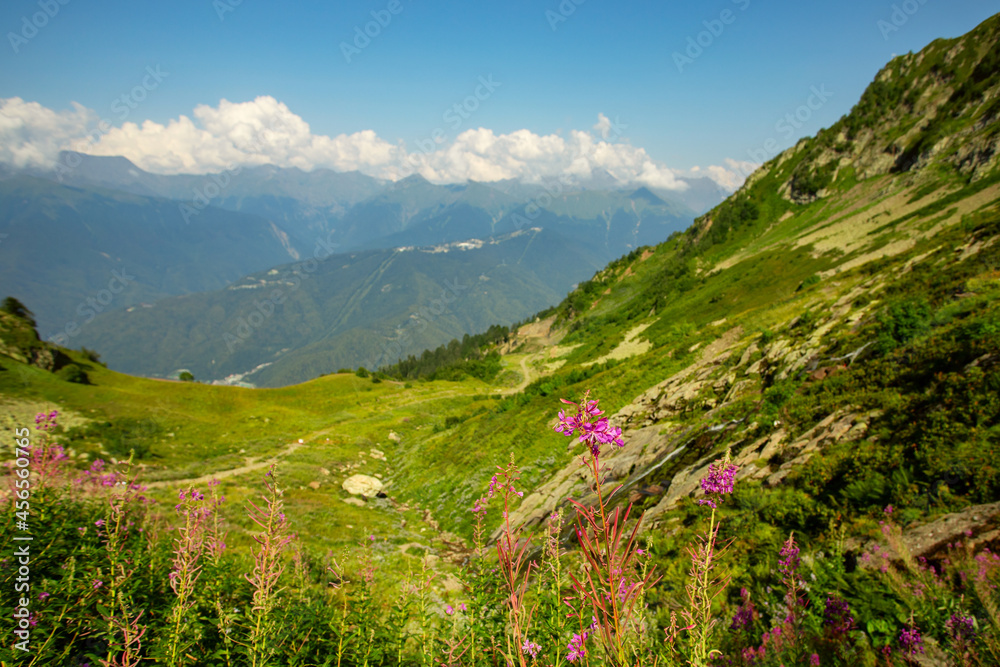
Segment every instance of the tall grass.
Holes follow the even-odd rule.
[[[891,512],[885,513],[858,571],[847,574],[841,553],[820,556],[790,534],[770,557],[772,571],[733,590],[731,580],[745,556],[727,549],[730,496],[739,491],[728,453],[708,468],[699,503],[688,505],[694,519],[687,545],[688,570],[683,589],[670,591],[639,539],[640,521],[632,507],[610,507],[602,478],[602,448],[619,446],[620,432],[608,424],[595,401],[586,397],[558,417],[559,431],[583,440],[581,462],[593,478],[594,503],[570,503],[576,518],[568,541],[561,510],[533,533],[510,519],[521,498],[519,468],[513,460],[499,469],[474,507],[474,548],[456,572],[464,587],[448,592],[438,584],[450,574],[427,566],[391,575],[388,545],[368,535],[355,550],[325,561],[296,546],[274,468],[263,477],[262,500],[245,504],[255,532],[249,554],[227,549],[220,484],[210,484],[208,496],[185,488],[161,533],[128,461],[113,467],[98,461],[74,476],[51,438],[43,438],[34,456],[48,463],[36,510],[58,519],[53,539],[34,563],[33,623],[32,665],[197,665],[234,667],[276,665],[524,667],[578,665],[904,665],[926,656],[948,665],[974,666],[1000,664],[999,556],[968,541],[950,545],[945,558],[931,563],[910,556]],[[868,592],[864,599],[846,583],[848,576]],[[486,537],[490,525],[499,525],[498,537],[491,546]],[[17,658],[6,648],[5,665]],[[881,612],[863,607],[878,602]]]

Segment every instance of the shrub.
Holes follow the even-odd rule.
[[[879,315],[880,330],[876,347],[878,352],[884,354],[928,331],[930,327],[931,308],[927,301],[921,298],[912,298],[895,302]]]
[[[80,384],[89,384],[89,378],[84,370],[79,366],[75,364],[69,364],[59,369],[56,373],[57,377],[65,381]]]

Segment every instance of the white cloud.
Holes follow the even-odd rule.
[[[19,98],[0,99],[0,161],[19,167],[53,165],[60,150],[70,149],[96,155],[122,155],[147,171],[164,174],[217,172],[238,165],[273,165],[311,170],[320,166],[340,171],[356,171],[393,181],[416,172],[434,182],[492,181],[515,178],[531,182],[560,177],[582,180],[606,171],[622,183],[638,183],[671,190],[685,190],[682,173],[652,159],[645,150],[622,140],[610,140],[615,124],[601,112],[591,132],[575,130],[562,134],[539,135],[524,129],[500,135],[487,128],[468,129],[430,153],[383,140],[371,130],[331,136],[313,134],[307,123],[274,97],[263,96],[242,104],[221,100],[218,106],[198,105],[190,117],[182,115],[163,124],[150,121],[123,123],[120,127],[98,126],[98,114],[75,103],[72,110],[57,112]],[[729,159],[726,166],[705,167],[703,172],[729,190],[737,188],[747,174],[740,174],[741,163]]]
[[[96,128],[99,118],[97,114],[76,103],[72,105],[74,109],[61,112],[55,112],[35,102],[26,102],[19,97],[0,99],[0,162],[19,168],[40,168],[53,166],[60,151]]]
[[[728,192],[736,191],[760,164],[748,161],[742,161],[729,158],[724,158],[725,166],[715,165],[704,167],[694,167],[686,175],[697,177],[709,177]]]
[[[591,128],[600,134],[603,139],[607,139],[612,128],[612,124],[609,118],[602,113],[598,113],[598,122]]]

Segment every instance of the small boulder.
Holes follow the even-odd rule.
[[[342,485],[344,490],[353,495],[362,495],[368,497],[375,496],[383,487],[383,483],[376,478],[367,475],[359,474],[355,474],[345,480]]]

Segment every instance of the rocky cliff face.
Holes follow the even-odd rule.
[[[0,312],[0,355],[6,356],[21,362],[52,372],[56,371],[71,362],[70,358],[56,348],[41,341],[35,329],[28,323],[22,319],[5,312]]]

